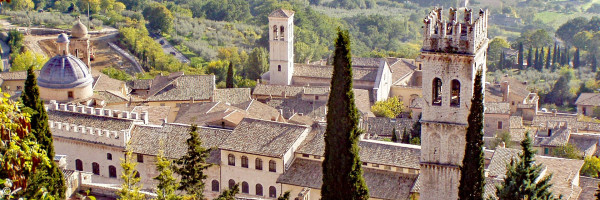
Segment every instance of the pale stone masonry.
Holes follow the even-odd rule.
[[[421,173],[423,183],[420,195],[421,199],[429,200],[440,199],[457,199],[460,176],[460,171],[459,167],[462,163],[465,149],[465,139],[468,115],[472,97],[474,80],[477,69],[486,72],[487,26],[488,12],[481,10],[478,14],[479,18],[474,20],[472,10],[466,9],[463,23],[458,21],[456,9],[450,8],[449,22],[442,18],[442,8],[437,8],[425,18],[423,27],[424,35],[422,52],[420,56],[423,68],[423,97],[426,103],[423,108],[422,119]],[[482,81],[485,82],[485,74]]]

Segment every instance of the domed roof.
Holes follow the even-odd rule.
[[[86,66],[81,60],[72,55],[59,55],[50,59],[44,66],[40,71],[39,76],[37,80],[39,86],[46,88],[60,89],[80,87],[86,86],[92,84],[93,79]]]
[[[59,34],[59,35],[56,42],[59,43],[68,43],[69,41],[68,36],[64,33],[63,33]]]
[[[88,33],[87,27],[81,22],[79,18],[78,19],[76,24],[72,26],[71,33],[72,37],[80,38],[87,37]]]

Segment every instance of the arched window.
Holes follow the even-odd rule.
[[[281,26],[280,29],[280,39],[283,40],[284,40],[284,26]]]
[[[109,169],[109,177],[112,178],[117,178],[116,167],[111,165],[110,165],[108,169]]]
[[[235,181],[232,179],[230,179],[228,183],[229,189],[232,189],[235,185]]]
[[[255,191],[256,189],[256,195],[259,196],[263,196],[263,188],[261,184],[256,184]]]
[[[241,166],[244,168],[248,168],[248,158],[246,156],[242,156],[241,159]]]
[[[432,105],[441,106],[442,102],[442,82],[440,78],[435,78],[433,79],[432,96]]]
[[[92,162],[92,168],[93,174],[98,175],[100,175],[100,171],[99,167],[100,168],[98,163],[94,162],[93,164]]]
[[[81,160],[79,159],[77,159],[75,160],[76,170],[81,171],[83,171],[83,164]]]
[[[111,153],[107,153],[107,160],[112,160],[112,154]]]
[[[278,65],[278,71],[281,71],[281,65]]]
[[[229,154],[228,157],[228,165],[233,166],[235,166],[235,156],[233,154]]]
[[[451,81],[451,93],[450,106],[456,107],[460,107],[460,82],[457,80],[455,79]]]
[[[270,186],[269,189],[269,197],[274,198],[276,197],[276,188],[274,186]]]
[[[255,163],[255,169],[260,170],[264,169],[263,168],[262,160],[260,158],[256,158]]]
[[[277,40],[279,37],[278,27],[275,25],[273,27],[273,40]]]
[[[276,162],[272,160],[270,160],[269,163],[269,171],[272,172],[276,172]]]
[[[244,181],[243,183],[242,181],[242,193],[248,194],[249,192],[249,187],[248,183]]]
[[[215,192],[219,192],[219,182],[216,180],[212,180],[211,185],[212,191]]]

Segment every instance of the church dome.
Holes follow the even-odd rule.
[[[59,55],[52,58],[45,64],[41,70],[37,81],[39,86],[46,88],[60,89],[82,87],[87,86],[92,84],[93,79],[86,65],[79,59],[72,55]]]
[[[78,19],[76,24],[72,26],[71,33],[72,37],[79,38],[87,37],[88,33],[87,27],[81,22],[79,18]]]

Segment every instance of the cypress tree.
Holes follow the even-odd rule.
[[[42,149],[46,151],[48,158],[53,159],[55,155],[52,135],[48,123],[48,117],[43,102],[39,97],[39,89],[37,85],[37,79],[34,70],[34,66],[31,66],[27,72],[28,74],[25,82],[24,89],[21,99],[25,107],[23,110],[31,114],[31,130],[35,139]],[[30,177],[31,185],[34,189],[25,191],[29,197],[35,196],[39,188],[45,188],[50,195],[60,199],[64,199],[66,190],[64,179],[61,171],[55,162],[51,162],[49,166],[39,166],[39,168],[34,175]]]
[[[598,188],[596,191],[596,195],[595,193],[596,200],[600,200],[600,185],[599,183]]]
[[[407,131],[406,127],[404,127],[404,130],[402,138],[402,143],[408,144],[410,143],[410,139],[411,139],[410,135]]]
[[[474,83],[474,93],[471,102],[470,113],[468,116],[468,124],[466,136],[466,147],[462,166],[460,167],[461,171],[461,177],[459,185],[459,199],[464,200],[482,200],[484,193],[484,170],[483,139],[484,101],[482,79],[482,71],[478,69]]]
[[[546,58],[545,68],[548,69],[550,69],[551,65],[551,53],[552,53],[550,48],[548,48],[548,52]]]
[[[411,130],[411,139],[414,138],[420,138],[421,136],[421,120],[422,114],[420,113],[417,120],[416,121],[413,125],[412,129]]]
[[[234,78],[233,65],[231,61],[229,64],[229,65],[226,78],[226,88],[233,88],[234,86]]]
[[[556,63],[557,55],[557,51],[558,51],[557,47],[557,43],[555,41],[553,52],[552,60],[552,64],[555,64]]]
[[[561,49],[559,45],[557,48],[556,58],[556,62],[554,63],[558,63],[562,65],[561,62]]]
[[[534,57],[535,56],[532,67],[536,69],[538,69],[539,59],[540,59],[539,56],[539,49],[537,48],[535,49],[535,53]]]
[[[395,126],[392,131],[392,135],[391,140],[393,142],[398,142],[398,138],[397,138]],[[404,140],[404,138],[401,139]]]
[[[175,167],[175,172],[181,176],[180,187],[177,189],[186,191],[188,195],[192,196],[196,199],[204,199],[203,193],[205,185],[203,181],[207,177],[204,173],[204,170],[211,166],[206,160],[210,154],[210,149],[206,149],[202,147],[202,143],[197,132],[197,127],[193,124],[190,129],[190,138],[186,141],[188,149],[185,155],[175,161],[175,163],[179,166]]]
[[[518,63],[519,69],[523,69],[524,65],[523,66],[524,57],[523,46],[522,42],[520,42],[518,48]]]
[[[539,56],[538,63],[535,65],[537,65],[537,69],[541,72],[544,66],[544,47],[542,47],[540,52],[539,53],[538,58]]]
[[[527,61],[527,68],[531,68],[533,64],[533,50],[531,46],[530,47],[528,52]]]
[[[580,66],[580,52],[578,48],[577,47],[574,55],[573,66],[575,68],[579,68]]]
[[[352,88],[352,64],[349,34],[347,30],[344,31],[338,30],[333,61],[333,73],[331,83],[331,90],[330,95],[337,98],[329,98],[327,106],[328,110],[327,115],[327,125],[325,135],[325,157],[322,164],[323,172],[323,181],[321,195],[323,200],[336,200],[340,199],[365,200],[369,199],[369,192],[363,177],[363,173],[359,156],[358,140],[362,130],[358,129],[359,118],[356,106],[354,102],[354,94]]]
[[[592,57],[591,63],[591,67],[592,71],[597,71],[597,67],[599,66],[597,66],[598,62],[597,64],[597,59],[595,55],[591,55]]]
[[[566,64],[569,65],[570,65],[570,60],[569,47],[565,47],[566,53]]]
[[[523,150],[518,159],[512,159],[510,163],[507,167],[506,177],[502,185],[496,185],[496,194],[499,199],[555,199],[550,189],[552,185],[550,182],[552,175],[546,176],[536,181],[542,173],[543,166],[534,164],[535,150],[532,149],[532,139],[527,132],[525,139],[520,143]]]

